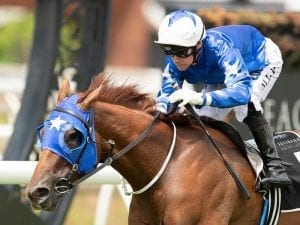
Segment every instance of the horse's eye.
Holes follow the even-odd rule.
[[[83,134],[81,132],[74,128],[70,128],[72,129],[67,130],[64,135],[64,140],[65,144],[68,148],[73,149],[77,148],[82,144],[83,138]]]

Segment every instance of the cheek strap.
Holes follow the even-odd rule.
[[[200,54],[201,46],[200,48],[195,50],[193,54],[193,64],[191,65],[195,65],[196,64]]]

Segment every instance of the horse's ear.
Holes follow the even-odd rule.
[[[63,79],[61,83],[61,85],[59,89],[57,99],[57,103],[60,103],[64,98],[69,96],[71,91],[70,85],[70,81],[69,83],[68,79],[64,78]]]
[[[86,111],[90,109],[93,105],[96,100],[97,100],[101,90],[102,84],[101,86],[89,93],[84,99],[84,100],[78,103],[77,106],[81,109]]]

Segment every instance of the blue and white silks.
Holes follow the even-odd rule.
[[[174,91],[173,86],[175,82],[181,88],[184,80],[192,84],[202,83],[205,85],[224,85],[223,89],[210,92],[203,96],[205,99],[209,93],[212,100],[209,106],[221,108],[230,108],[235,106],[247,104],[250,99],[252,92],[252,75],[257,71],[261,71],[267,64],[265,56],[265,37],[254,27],[247,25],[230,25],[208,29],[206,37],[203,41],[199,56],[194,64],[184,71],[179,71],[170,56],[166,56],[161,88],[156,99],[158,106],[168,111],[170,106],[169,97]]]

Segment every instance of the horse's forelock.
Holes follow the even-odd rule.
[[[99,74],[93,79],[88,89],[80,94],[79,102],[83,101],[88,95],[90,93],[94,90],[100,86],[102,86],[100,92],[99,97],[99,101],[111,103],[121,105],[126,107],[140,110],[145,111],[151,111],[148,109],[154,109],[155,103],[154,99],[151,98],[148,94],[139,92],[137,85],[127,85],[129,84],[115,85],[112,76],[104,74]]]

